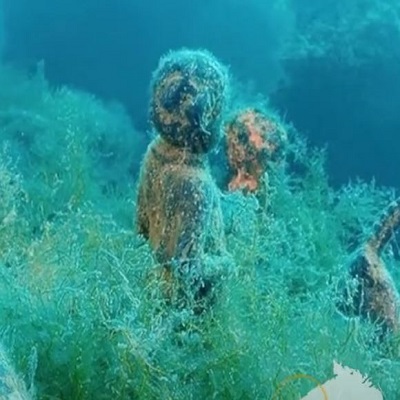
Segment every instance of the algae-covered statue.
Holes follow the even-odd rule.
[[[246,194],[255,194],[261,203],[265,204],[267,194],[268,176],[268,168],[272,162],[281,162],[284,158],[287,142],[287,133],[285,129],[278,119],[260,109],[253,107],[248,107],[235,112],[232,117],[225,125],[225,136],[227,159],[229,167],[229,172],[228,181],[226,185],[230,192],[239,190]]]
[[[400,225],[400,198],[390,204],[374,227],[371,233],[363,243],[350,258],[347,266],[348,276],[340,285],[339,300],[337,304],[338,310],[347,317],[361,317],[369,320],[379,326],[381,332],[380,337],[384,337],[386,333],[399,332],[399,294],[391,276],[381,256],[386,245]]]
[[[201,312],[214,296],[217,288],[227,275],[232,262],[225,248],[223,224],[219,192],[209,170],[208,154],[218,143],[221,133],[221,119],[226,103],[228,88],[228,73],[213,55],[205,51],[184,49],[170,53],[162,58],[154,74],[151,86],[150,117],[156,136],[149,146],[141,168],[138,191],[137,208],[137,231],[149,241],[160,267],[155,270],[155,276],[166,284],[168,297],[174,304],[185,308],[189,306],[196,312]]]

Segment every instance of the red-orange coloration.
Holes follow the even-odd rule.
[[[228,162],[232,172],[228,186],[229,191],[242,190],[249,192],[257,192],[260,188],[261,182],[266,171],[268,162],[275,159],[277,155],[287,140],[287,136],[286,132],[281,125],[270,117],[259,111],[253,108],[248,108],[239,112],[225,127],[226,131],[227,148]]]

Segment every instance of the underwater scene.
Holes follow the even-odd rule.
[[[147,0],[0,0],[0,400],[112,399],[375,400],[400,400],[400,237],[396,234],[400,226],[400,2],[396,0]]]

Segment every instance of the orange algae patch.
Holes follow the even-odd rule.
[[[273,159],[287,139],[286,133],[282,127],[270,117],[262,112],[252,108],[248,108],[237,113],[231,121],[225,127],[226,131],[227,149],[228,161],[232,174],[228,187],[229,191],[240,190],[244,190],[250,192],[257,192],[260,186],[263,176],[266,171],[268,162]]]

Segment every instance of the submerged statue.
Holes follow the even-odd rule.
[[[226,149],[229,172],[227,187],[229,191],[235,191],[239,190],[248,194],[255,194],[262,204],[265,204],[268,181],[268,168],[272,162],[279,162],[283,159],[287,142],[287,132],[279,121],[261,110],[253,107],[249,107],[235,113],[230,121],[225,126],[226,136]]]
[[[191,307],[195,313],[200,313],[211,303],[217,289],[230,269],[232,261],[225,248],[224,228],[220,203],[220,193],[210,173],[208,154],[217,144],[221,134],[221,119],[226,103],[228,88],[228,76],[225,69],[214,56],[205,51],[181,50],[170,53],[161,59],[158,67],[154,74],[151,87],[150,117],[156,136],[149,146],[142,164],[138,188],[137,209],[137,231],[149,241],[159,265],[154,271],[156,278],[165,284],[167,298],[175,305],[182,308]]]
[[[381,337],[387,333],[399,331],[399,295],[392,278],[381,256],[385,247],[400,224],[400,198],[389,205],[369,236],[350,258],[347,268],[349,276],[346,282],[342,282],[341,290],[339,294],[338,309],[342,314],[348,317],[353,317],[357,316],[368,319],[380,327]]]

